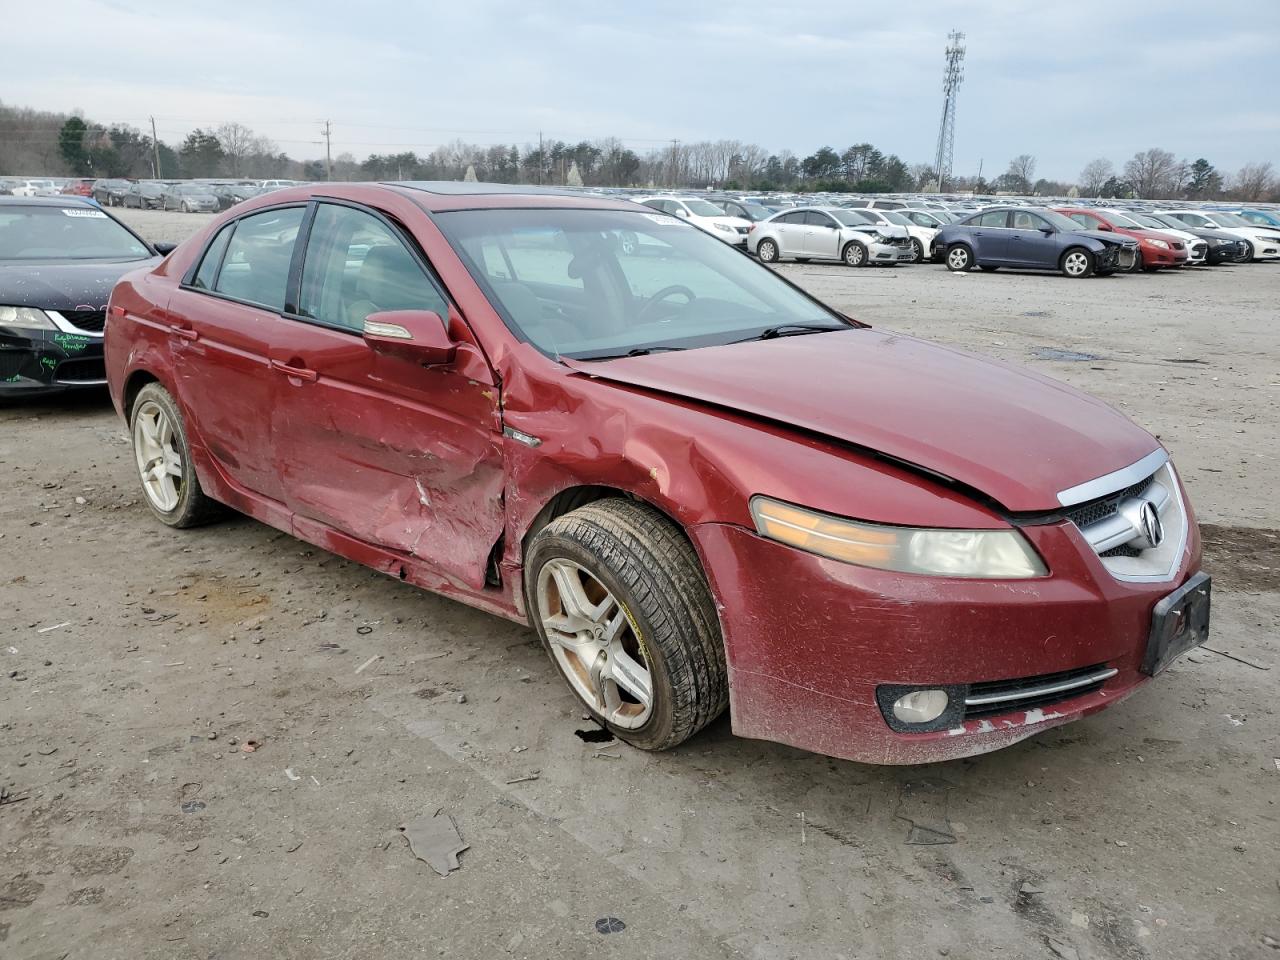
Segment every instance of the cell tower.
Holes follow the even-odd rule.
[[[946,49],[946,67],[944,75],[944,104],[938,137],[935,170],[939,193],[945,191],[945,180],[950,177],[952,170],[955,127],[956,102],[960,85],[963,79],[962,65],[966,49],[962,44],[966,34],[953,30],[948,35],[948,45]]]

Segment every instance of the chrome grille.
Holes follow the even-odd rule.
[[[1095,664],[1090,666],[1036,676],[970,684],[965,700],[964,719],[969,720],[1014,711],[1024,711],[1047,706],[1096,691],[1119,671],[1104,664]]]

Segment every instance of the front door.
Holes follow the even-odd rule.
[[[478,589],[484,584],[487,559],[503,532],[503,469],[497,387],[464,321],[428,272],[424,257],[404,231],[378,212],[340,203],[317,203],[302,264],[296,314],[289,337],[274,349],[271,361],[276,374],[271,431],[287,504],[295,515],[295,528],[319,524],[382,548],[423,560],[446,576]],[[426,368],[412,361],[374,352],[361,337],[365,317],[378,311],[433,310],[445,319],[459,354],[452,364]]]
[[[1059,251],[1057,232],[1045,219],[1033,213],[1018,210],[1013,212],[1010,223],[1007,258],[1012,265],[1056,269]]]

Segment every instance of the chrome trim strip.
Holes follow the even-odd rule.
[[[105,334],[105,323],[103,331],[89,331],[75,326],[59,312],[54,310],[44,310],[45,314],[49,317],[60,332],[73,334],[99,340],[103,339]]]
[[[993,694],[974,697],[965,697],[965,706],[975,706],[1007,702],[1038,697],[1071,690],[1109,679],[1118,673],[1117,668],[1105,668],[1083,677],[1002,694]]]
[[[1132,464],[1108,474],[1058,492],[1057,499],[1061,506],[1068,507],[1104,496],[1124,489],[1150,476],[1170,459],[1166,449],[1160,448]]]

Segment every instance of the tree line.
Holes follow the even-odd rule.
[[[1027,153],[1011,159],[1005,172],[992,178],[956,176],[939,185],[931,165],[907,162],[864,141],[840,150],[824,145],[803,158],[786,149],[773,153],[755,143],[729,139],[683,143],[678,141],[638,152],[612,136],[572,143],[551,138],[537,143],[484,145],[456,140],[423,153],[371,154],[362,159],[343,151],[331,162],[293,159],[273,142],[235,121],[193,130],[178,144],[155,141],[143,131],[124,124],[102,125],[83,118],[0,105],[0,174],[149,178],[225,178],[324,180],[457,180],[467,178],[498,182],[561,185],[708,188],[872,193],[917,191],[1088,197],[1258,201],[1280,198],[1280,181],[1269,162],[1250,163],[1231,175],[1221,174],[1207,159],[1181,160],[1160,147],[1141,151],[1118,168],[1104,157],[1087,163],[1075,184],[1035,177],[1037,158]]]

